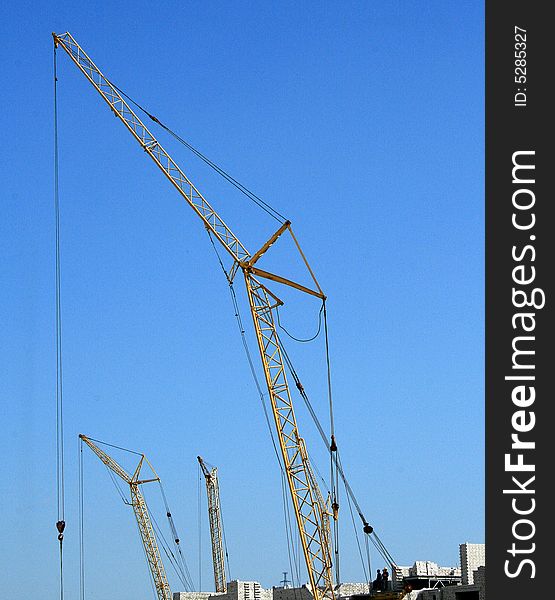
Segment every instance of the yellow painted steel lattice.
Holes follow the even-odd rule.
[[[311,471],[303,440],[299,433],[290,391],[285,372],[281,348],[274,321],[274,309],[282,303],[259,279],[265,279],[289,286],[320,298],[326,299],[315,280],[317,291],[280,276],[260,269],[254,265],[286,229],[292,234],[289,222],[285,222],[275,234],[252,256],[143,123],[116,88],[104,75],[79,45],[69,32],[59,35],[53,34],[55,44],[65,51],[144,150],[203,222],[205,227],[220,243],[235,261],[231,272],[243,271],[253,321],[277,434],[311,589],[315,600],[335,597],[329,536],[329,521],[326,529],[327,512],[320,501],[321,495]]]
[[[198,460],[205,479],[207,492],[209,521],[215,586],[215,591],[225,593],[227,589],[225,570],[225,555],[223,539],[223,530],[220,500],[218,476],[216,466],[209,470],[201,457],[199,455]]]
[[[94,443],[91,439],[84,435],[79,435],[80,439],[87,444],[103,463],[130,487],[131,503],[136,519],[141,539],[156,592],[158,600],[172,600],[172,595],[165,571],[145,500],[140,490],[140,486],[146,483],[160,481],[152,466],[143,454],[133,474],[129,475],[118,463]],[[142,468],[146,462],[154,474],[154,478],[144,479],[139,479]]]

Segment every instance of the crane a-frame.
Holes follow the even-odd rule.
[[[289,221],[285,222],[256,253],[251,254],[165,150],[132,109],[118,90],[103,74],[69,32],[58,35],[53,33],[54,43],[65,51],[144,150],[199,217],[208,231],[214,236],[233,259],[232,279],[240,269],[243,275],[270,401],[280,449],[306,566],[310,587],[315,599],[320,600],[324,597],[335,599],[330,545],[327,530],[327,520],[318,486],[313,476],[304,442],[300,436],[285,368],[283,353],[277,332],[273,311],[283,302],[261,282],[261,278],[287,285],[324,300],[324,295],[312,273],[316,289],[312,289],[273,273],[262,270],[256,266],[257,262],[276,240],[287,230],[292,234]]]
[[[219,486],[216,466],[209,469],[200,456],[197,459],[205,479],[207,492],[209,521],[215,586],[215,592],[227,592],[227,586],[225,570],[225,557],[223,537],[223,528],[220,501]]]
[[[85,435],[80,434],[79,438],[88,445],[103,463],[130,487],[131,503],[137,522],[138,528],[157,596],[157,600],[172,600],[172,595],[158,546],[154,530],[150,519],[147,505],[139,487],[145,483],[161,481],[146,457],[143,453],[132,476],[112,458]],[[145,461],[150,468],[154,476],[146,479],[140,479],[141,471]]]

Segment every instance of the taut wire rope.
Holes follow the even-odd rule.
[[[60,600],[64,598],[63,544],[65,525],[65,493],[64,452],[63,407],[62,364],[62,321],[61,298],[61,268],[60,245],[60,214],[59,191],[59,154],[58,131],[57,54],[54,44],[53,65],[54,93],[54,199],[55,221],[55,259],[56,267],[55,272],[56,306],[55,310],[56,330],[56,465],[57,505],[57,517],[56,528],[58,532],[59,554]]]

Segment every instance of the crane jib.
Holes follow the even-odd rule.
[[[239,261],[248,259],[250,254],[226,224],[187,177],[125,100],[114,85],[110,82],[70,34],[70,32],[59,35],[53,33],[54,43],[63,48],[72,60],[102,97],[116,116],[121,120],[133,136],[198,215],[204,221],[205,225],[214,235],[235,260]]]
[[[55,44],[61,46],[136,140],[202,220],[205,226],[219,241],[233,258],[235,264],[242,266],[249,304],[269,396],[280,448],[311,589],[315,600],[335,597],[329,541],[329,534],[326,530],[327,511],[311,469],[304,442],[299,433],[291,395],[286,375],[281,346],[274,319],[275,304],[271,293],[255,278],[255,274],[293,287],[321,298],[325,298],[316,282],[318,292],[295,283],[283,277],[260,270],[248,264],[251,256],[235,235],[173,160],[122,97],[114,85],[107,79],[70,34],[66,33],[59,35],[53,34]],[[280,228],[280,232],[266,244],[268,248],[285,229]],[[267,248],[257,252],[257,259]]]
[[[172,600],[172,595],[158,546],[155,533],[150,519],[148,507],[140,490],[141,485],[148,482],[161,481],[146,458],[143,454],[132,476],[111,457],[86,436],[81,434],[79,437],[109,469],[130,486],[131,503],[137,523],[146,558],[156,591],[157,600]],[[142,481],[137,478],[145,461],[154,473],[155,477]]]

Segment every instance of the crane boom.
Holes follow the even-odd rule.
[[[307,562],[311,586],[315,598],[319,598],[323,587],[324,595],[334,596],[331,557],[328,537],[323,525],[324,519],[318,499],[321,495],[316,482],[312,477],[304,442],[299,434],[280,344],[276,329],[271,300],[265,287],[246,271],[244,271],[245,280],[260,353],[263,362],[265,379],[269,393],[273,415],[289,487],[293,501],[297,525],[304,541],[303,548]]]
[[[318,499],[321,495],[311,474],[308,456],[299,432],[274,319],[274,308],[283,303],[259,281],[260,277],[290,286],[323,299],[326,299],[319,287],[316,291],[277,275],[255,268],[254,264],[281,234],[291,226],[288,221],[252,256],[164,149],[127,103],[116,87],[107,79],[70,34],[66,33],[59,35],[53,33],[54,43],[65,51],[148,155],[161,170],[234,260],[233,274],[240,268],[244,275],[248,298],[281,452],[311,589],[315,600],[320,600],[324,596],[335,599],[329,538],[323,527],[324,517]]]
[[[235,260],[239,261],[248,258],[249,254],[238,239],[191,182],[127,103],[114,85],[107,79],[75,40],[70,33],[59,35],[53,34],[55,43],[63,48],[86,77],[97,90],[110,107],[114,114],[120,118],[134,137],[193,209],[204,222],[206,227],[213,233]]]
[[[211,538],[212,552],[215,587],[215,592],[227,592],[227,585],[225,573],[225,556],[223,540],[223,530],[220,501],[218,477],[216,466],[209,470],[201,457],[199,455],[197,458],[205,479],[207,492],[209,521]]]
[[[149,568],[154,584],[158,600],[172,600],[172,595],[165,571],[145,500],[140,490],[140,485],[160,480],[143,453],[133,475],[129,475],[118,463],[86,436],[80,433],[79,438],[86,443],[103,463],[130,486],[131,504],[134,512]],[[156,477],[147,479],[138,479],[145,461]]]

